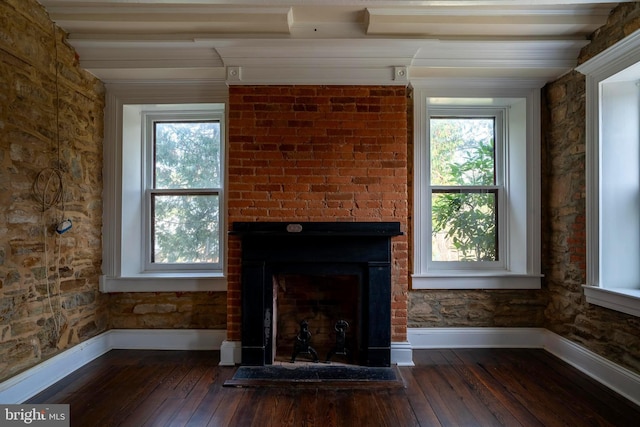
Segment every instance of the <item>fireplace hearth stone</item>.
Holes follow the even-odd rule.
[[[279,274],[354,275],[360,276],[359,295],[359,320],[358,359],[355,363],[362,366],[379,367],[390,367],[391,311],[391,237],[402,234],[399,222],[234,222],[231,233],[240,236],[242,244],[241,290],[242,306],[242,366],[261,366],[274,364],[273,336],[274,332],[273,277]]]
[[[242,366],[238,367],[232,378],[224,382],[224,387],[303,387],[360,388],[370,389],[375,388],[401,388],[405,385],[397,367],[370,367],[347,365],[308,365],[288,366],[275,364],[264,366]]]

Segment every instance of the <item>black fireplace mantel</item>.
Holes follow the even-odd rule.
[[[367,236],[394,236],[401,235],[400,226],[400,222],[297,222],[234,222],[232,229],[231,234],[265,236]]]
[[[391,238],[402,234],[399,222],[233,222],[231,234],[241,236],[242,246],[241,289],[242,307],[242,365],[263,365],[273,363],[272,335],[273,331],[273,276],[281,273],[330,274],[354,274],[360,277],[360,316],[359,323],[362,327],[359,352],[361,359],[358,364],[369,366],[390,366],[391,314]]]

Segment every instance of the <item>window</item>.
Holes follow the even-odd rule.
[[[540,287],[539,184],[539,90],[471,89],[466,92],[482,94],[471,98],[460,88],[440,88],[418,87],[414,95],[415,137],[415,252],[412,285],[414,289],[500,289],[513,288],[528,289]]]
[[[146,141],[148,156],[146,160],[147,183],[145,202],[148,218],[146,228],[148,232],[147,243],[146,270],[185,270],[193,268],[220,269],[220,196],[222,192],[221,159],[221,123],[213,107],[211,112],[193,113],[180,109],[159,114],[143,114],[146,125]]]
[[[577,70],[586,75],[586,108],[587,234],[587,282],[584,288],[587,302],[640,317],[640,186],[640,90],[638,86],[640,79],[640,32],[636,32],[580,66]]]
[[[224,192],[225,116],[226,88],[184,84],[166,85],[107,84],[107,103],[105,116],[103,272],[100,289],[105,292],[143,291],[213,291],[226,289],[224,270],[225,238]]]
[[[429,122],[430,172],[429,187],[431,194],[431,263],[439,263],[440,268],[478,268],[479,264],[486,266],[497,266],[505,256],[501,256],[499,240],[504,236],[498,221],[503,199],[502,168],[498,168],[500,155],[496,149],[501,146],[502,137],[497,138],[496,128],[502,129],[501,111],[488,111],[481,109],[464,111],[456,109],[452,111],[433,109],[430,114]]]

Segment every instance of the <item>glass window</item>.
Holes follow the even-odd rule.
[[[431,116],[430,121],[430,165],[432,232],[432,261],[497,261],[499,257],[498,214],[499,190],[496,185],[495,132],[495,117],[435,117]]]
[[[178,270],[207,265],[217,265],[220,261],[220,231],[221,155],[221,123],[205,112],[168,112],[143,114],[147,120],[148,173],[147,203],[149,236],[148,241],[148,270]]]
[[[218,263],[220,252],[219,236],[220,232],[219,221],[220,211],[219,207],[220,167],[220,122],[215,120],[195,121],[153,121],[153,160],[152,164],[153,184],[150,190],[151,234],[152,239],[150,261],[154,264],[185,264]]]

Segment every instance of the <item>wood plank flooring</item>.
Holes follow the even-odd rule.
[[[233,376],[235,367],[219,367],[219,351],[146,351],[114,350],[86,365],[31,399],[29,403],[70,403],[72,426],[198,426],[306,426],[404,427],[417,426],[640,426],[640,408],[591,379],[543,350],[521,349],[458,349],[454,350],[414,350],[415,367],[399,367],[405,386],[401,388],[392,388],[270,387],[241,388],[223,387],[225,381]]]

